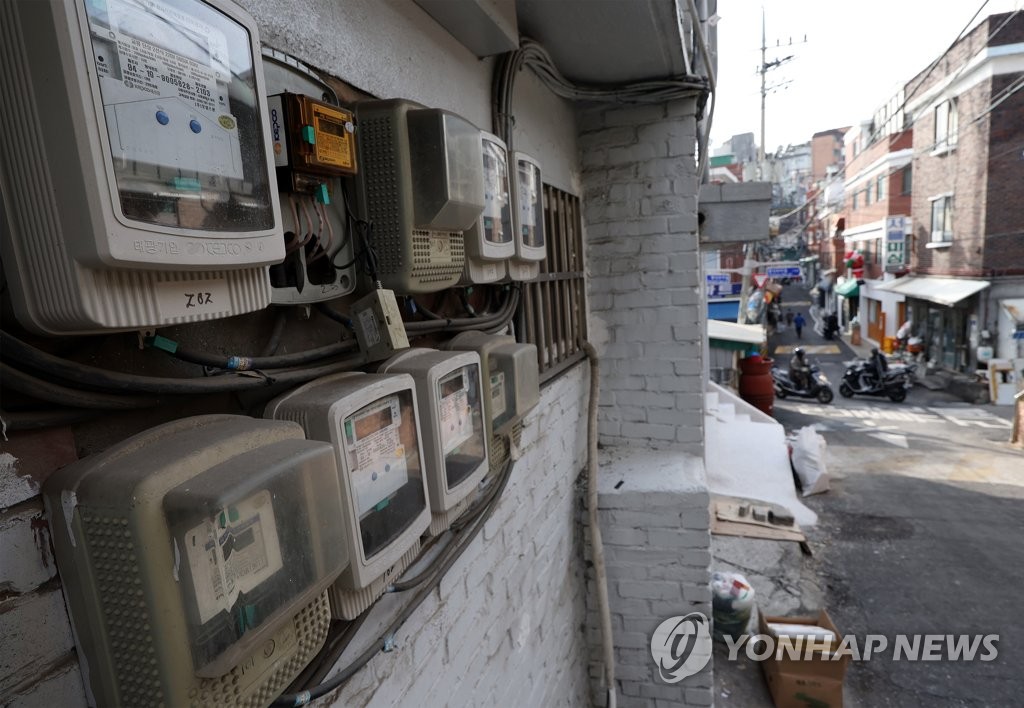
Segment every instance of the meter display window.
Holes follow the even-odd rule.
[[[384,549],[407,528],[426,507],[412,390],[405,390],[377,400],[344,419],[343,427],[345,452],[353,499],[358,517],[364,557],[367,561]]]
[[[253,59],[252,40],[246,28],[200,0],[84,0],[88,17],[93,69],[98,81],[100,101],[110,145],[110,162],[123,216],[129,220],[174,228],[218,232],[261,231],[274,227],[267,159]]]
[[[483,140],[483,159],[485,183],[485,207],[481,218],[482,222],[484,239],[488,242],[499,244],[512,242],[513,236],[512,218],[509,191],[507,156],[506,152],[499,144]]]
[[[438,413],[445,465],[447,487],[450,491],[476,470],[485,459],[485,453],[479,368],[476,363],[459,368],[438,380]]]
[[[514,377],[514,371],[511,360],[506,357],[497,357],[490,355],[489,360],[490,380],[489,384],[490,408],[492,423],[492,430],[497,431],[514,418],[516,414],[515,404]]]
[[[519,185],[519,206],[520,227],[524,245],[531,247],[544,247],[544,220],[541,178],[539,168],[527,161],[517,161],[517,169]]]

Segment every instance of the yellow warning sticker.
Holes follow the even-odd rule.
[[[317,161],[322,164],[347,169],[354,169],[353,148],[352,115],[344,112],[320,105],[313,105],[314,128],[316,132],[315,152]]]

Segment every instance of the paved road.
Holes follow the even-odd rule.
[[[820,514],[820,525],[808,534],[816,556],[811,560],[789,555],[821,584],[827,608],[842,633],[887,635],[892,642],[897,634],[1000,634],[998,659],[991,662],[894,662],[891,657],[851,664],[846,678],[846,705],[867,707],[1024,706],[1024,464],[1024,452],[1009,446],[1011,410],[1007,407],[967,405],[940,391],[914,387],[903,404],[875,398],[835,399],[832,405],[790,399],[776,403],[775,416],[789,431],[814,424],[828,442],[832,490],[804,500]],[[841,343],[834,352],[816,355],[837,390],[843,364],[854,352]],[[718,698],[725,705],[759,706],[765,697],[741,689],[732,700]],[[786,292],[783,303],[807,313],[799,292]],[[827,345],[819,335],[805,329],[802,345]],[[776,347],[793,346],[796,336],[790,331],[777,336]]]

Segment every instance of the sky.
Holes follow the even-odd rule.
[[[718,93],[712,125],[712,145],[716,148],[735,134],[752,131],[760,144],[760,86],[761,6],[765,13],[767,62],[793,55],[790,59],[767,73],[765,152],[773,152],[780,146],[808,142],[815,132],[852,125],[869,118],[903,86],[949,46],[985,0],[790,0],[718,0]],[[1022,8],[1024,0],[989,0],[972,27],[989,15]]]

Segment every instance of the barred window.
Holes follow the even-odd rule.
[[[540,377],[542,383],[555,377],[586,356],[581,347],[587,336],[585,298],[586,291],[582,239],[581,207],[579,198],[545,183],[544,188],[544,208],[547,249],[547,258],[541,264],[541,272],[537,279],[523,284],[523,298],[520,317],[524,340],[537,346]]]

